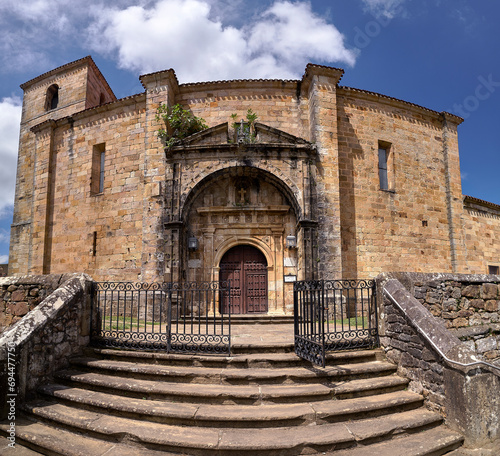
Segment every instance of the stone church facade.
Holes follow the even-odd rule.
[[[324,278],[370,278],[387,271],[497,273],[500,262],[500,206],[462,195],[457,134],[462,119],[449,113],[435,111],[383,95],[338,85],[344,70],[309,64],[301,80],[242,80],[180,84],[172,69],[140,76],[145,92],[118,100],[90,56],[48,72],[22,85],[24,93],[16,192],[9,267],[9,274],[43,274],[82,270],[97,280],[130,281],[217,281],[230,278],[241,295],[233,310],[238,313],[291,313],[293,280]],[[155,115],[160,104],[179,105],[204,119],[209,128],[187,138],[168,149],[157,135],[162,125]],[[258,115],[251,140],[239,139],[231,118],[244,119],[249,108]]]

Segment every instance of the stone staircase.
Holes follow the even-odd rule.
[[[316,368],[296,357],[290,344],[233,346],[233,357],[190,355],[169,355],[158,353],[95,349],[88,348],[84,356],[72,359],[70,367],[58,373],[54,383],[41,386],[38,399],[26,404],[23,416],[16,421],[16,439],[28,456],[33,454],[82,456],[225,455],[237,456],[318,454],[339,456],[382,455],[392,456],[443,455],[462,445],[462,436],[444,427],[441,416],[424,408],[422,396],[406,390],[407,380],[397,375],[395,366],[385,361],[381,350],[339,352],[329,355],[327,369]],[[6,427],[3,423],[0,430],[5,433]]]

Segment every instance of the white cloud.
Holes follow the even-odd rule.
[[[306,63],[313,60],[319,63],[338,63],[354,65],[356,54],[345,47],[343,36],[333,24],[328,23],[313,12],[309,3],[299,2],[278,1],[243,27],[224,25],[221,19],[210,15],[214,0],[160,0],[151,8],[135,6],[122,9],[112,8],[94,8],[95,21],[89,28],[89,45],[99,52],[111,55],[118,51],[119,64],[122,68],[145,73],[173,67],[182,82],[214,79],[276,77],[299,77]]]
[[[3,214],[6,208],[13,205],[14,199],[15,183],[17,163],[17,156],[21,115],[21,101],[17,98],[4,98],[0,103],[0,136],[2,140],[0,144],[0,216]]]
[[[103,0],[88,0],[84,2],[76,2],[72,0],[0,0],[0,72],[7,73],[31,71],[35,74],[61,64],[58,60],[60,53],[71,45],[82,42],[83,35],[91,18],[90,11],[93,6],[102,4]],[[132,4],[143,4],[146,0],[113,0],[114,5],[126,7]]]
[[[0,5],[0,73],[10,73],[28,71],[35,75],[64,63],[64,52],[76,45],[82,45],[82,52],[96,51],[116,60],[122,68],[142,73],[173,67],[183,82],[199,80],[247,77],[300,77],[306,63],[312,60],[321,64],[354,65],[355,52],[345,47],[343,36],[333,24],[313,12],[311,5],[308,1],[256,0],[250,4],[241,0],[116,0],[109,2],[102,0],[88,0],[84,2],[69,0],[1,0]]]
[[[10,238],[10,237],[6,230],[0,228],[0,243],[8,243]]]
[[[362,0],[366,7],[370,12],[376,16],[382,16],[391,19],[401,12],[403,3],[407,0]]]
[[[8,255],[0,255],[0,264],[6,264],[8,263],[8,259],[9,259]]]
[[[261,55],[271,55],[278,61],[283,63],[292,70],[297,71],[293,62],[298,61],[302,64],[309,59],[332,62],[337,61],[344,62],[351,66],[355,64],[355,54],[344,46],[344,39],[342,35],[332,24],[328,24],[325,20],[314,14],[309,3],[293,3],[285,1],[276,3],[264,13],[264,19],[253,26],[248,44],[252,52]],[[297,70],[303,71],[303,67]]]

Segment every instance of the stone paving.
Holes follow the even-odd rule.
[[[294,328],[293,324],[231,324],[231,341],[232,345],[247,344],[265,345],[272,344],[293,344],[294,338]]]

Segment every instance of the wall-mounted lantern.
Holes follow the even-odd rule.
[[[294,249],[297,248],[297,243],[296,236],[290,235],[286,237],[286,248],[290,249]]]
[[[188,240],[188,249],[191,251],[195,251],[197,250],[199,246],[198,239],[195,237],[189,237]]]

